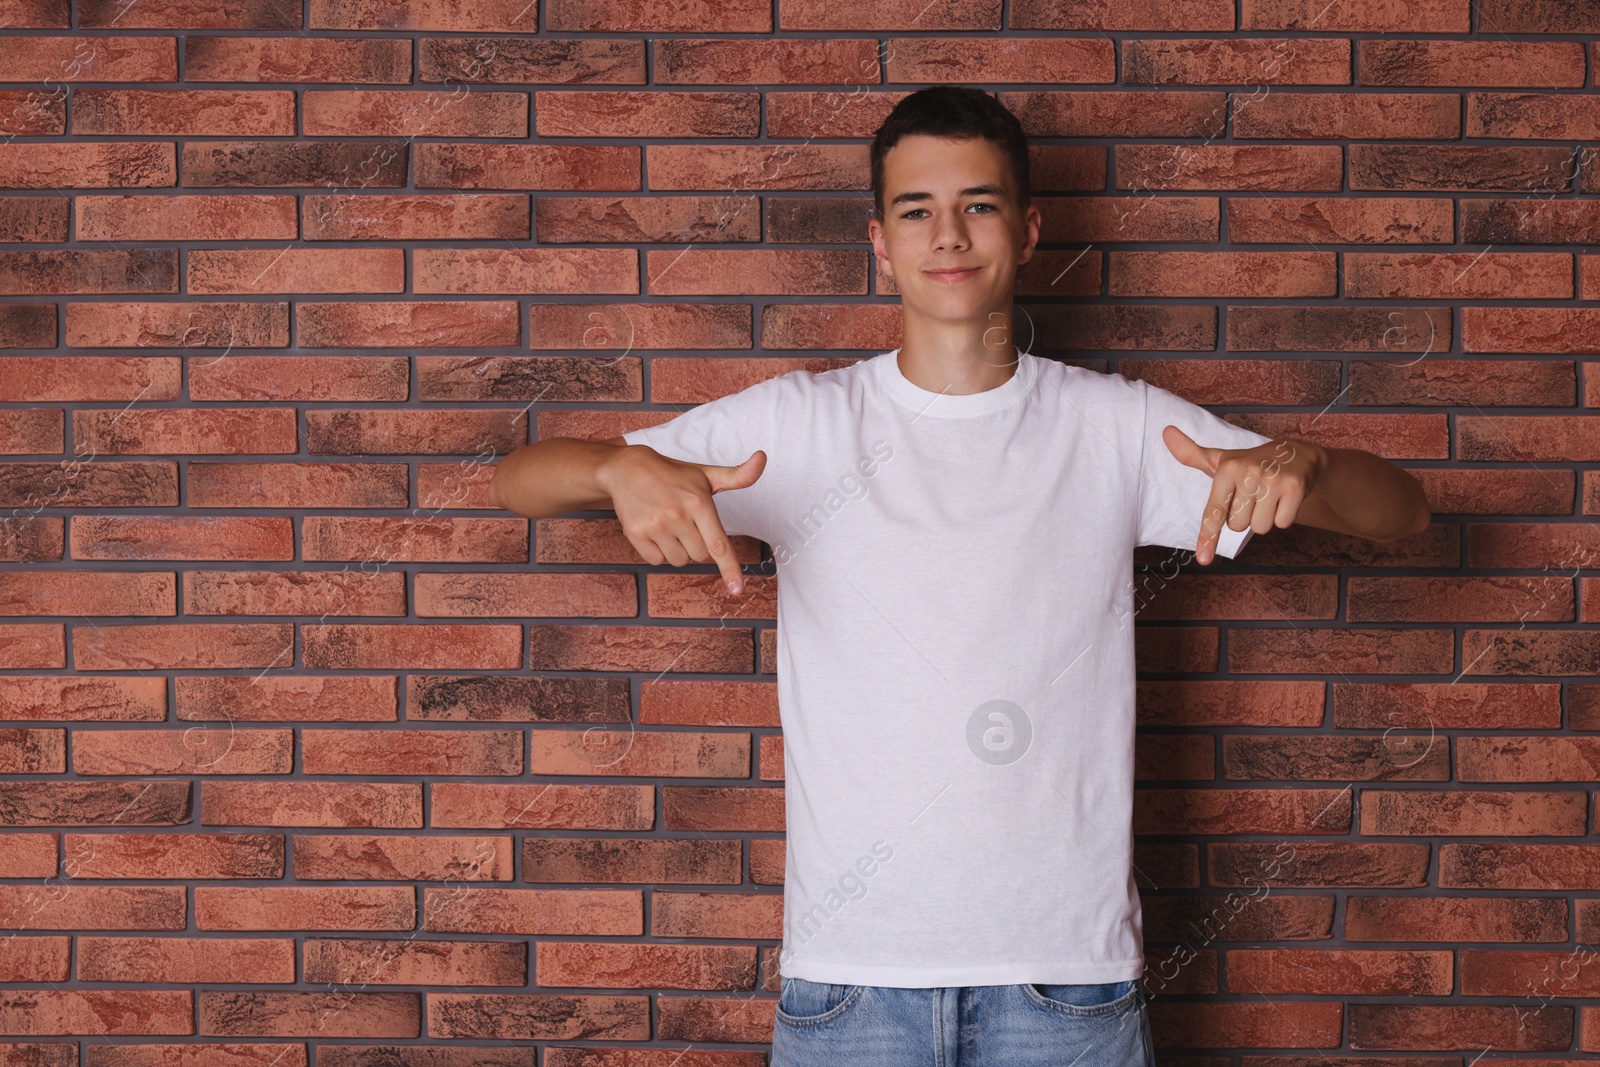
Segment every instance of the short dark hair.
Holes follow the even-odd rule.
[[[973,87],[946,85],[937,85],[916,91],[899,101],[877,130],[871,148],[871,180],[876,218],[884,219],[884,160],[889,150],[902,138],[909,135],[926,135],[954,139],[980,137],[995,143],[1006,157],[1018,194],[1018,203],[1025,210],[1030,206],[1032,193],[1029,166],[1028,139],[1017,117],[993,95]]]

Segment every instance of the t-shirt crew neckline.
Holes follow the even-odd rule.
[[[998,387],[970,394],[949,394],[924,389],[907,379],[897,364],[899,348],[885,354],[879,360],[881,379],[891,394],[898,400],[919,412],[942,417],[972,417],[993,413],[1012,406],[1031,392],[1038,377],[1038,357],[1014,347],[1018,365],[1008,380]]]

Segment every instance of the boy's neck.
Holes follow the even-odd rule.
[[[1017,347],[1012,339],[1009,321],[1002,323],[996,320],[992,323],[978,322],[971,328],[951,330],[942,327],[935,331],[907,329],[896,358],[900,373],[914,384],[931,392],[961,395],[983,392],[1000,387],[1014,375],[1018,366]]]

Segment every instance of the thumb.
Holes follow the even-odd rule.
[[[701,469],[706,475],[714,493],[734,489],[746,488],[754,484],[764,471],[766,457],[764,451],[756,450],[747,460],[736,466],[710,465],[702,464]]]
[[[1215,475],[1223,450],[1220,448],[1201,446],[1175,425],[1169,425],[1163,429],[1163,439],[1172,455],[1185,465],[1200,470],[1209,475]]]

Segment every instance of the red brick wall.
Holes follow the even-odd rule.
[[[728,599],[712,566],[647,568],[605,514],[529,522],[490,507],[485,484],[497,458],[540,435],[607,437],[788,369],[833,367],[898,344],[896,304],[866,245],[869,137],[896,99],[925,83],[964,82],[996,90],[1030,130],[1045,246],[1020,277],[1018,330],[1040,354],[1156,381],[1262,431],[1369,449],[1416,472],[1437,515],[1426,534],[1383,545],[1301,528],[1258,537],[1243,560],[1162,580],[1142,608],[1137,868],[1143,885],[1154,1033],[1162,1062],[1215,1067],[1238,1049],[1322,1057],[1523,1053],[1548,1063],[1600,1051],[1598,846],[1588,805],[1600,751],[1596,599],[1600,342],[1600,114],[1594,93],[1600,4],[1550,0],[724,1],[476,0],[0,0],[0,189],[0,720],[0,1064],[153,1064],[199,1045],[193,1064],[356,1065],[365,1045],[459,1048],[434,1064],[615,1065],[598,1049],[668,1047],[633,1066],[757,1067],[771,1033],[783,878],[782,751],[773,689],[772,579]]]

